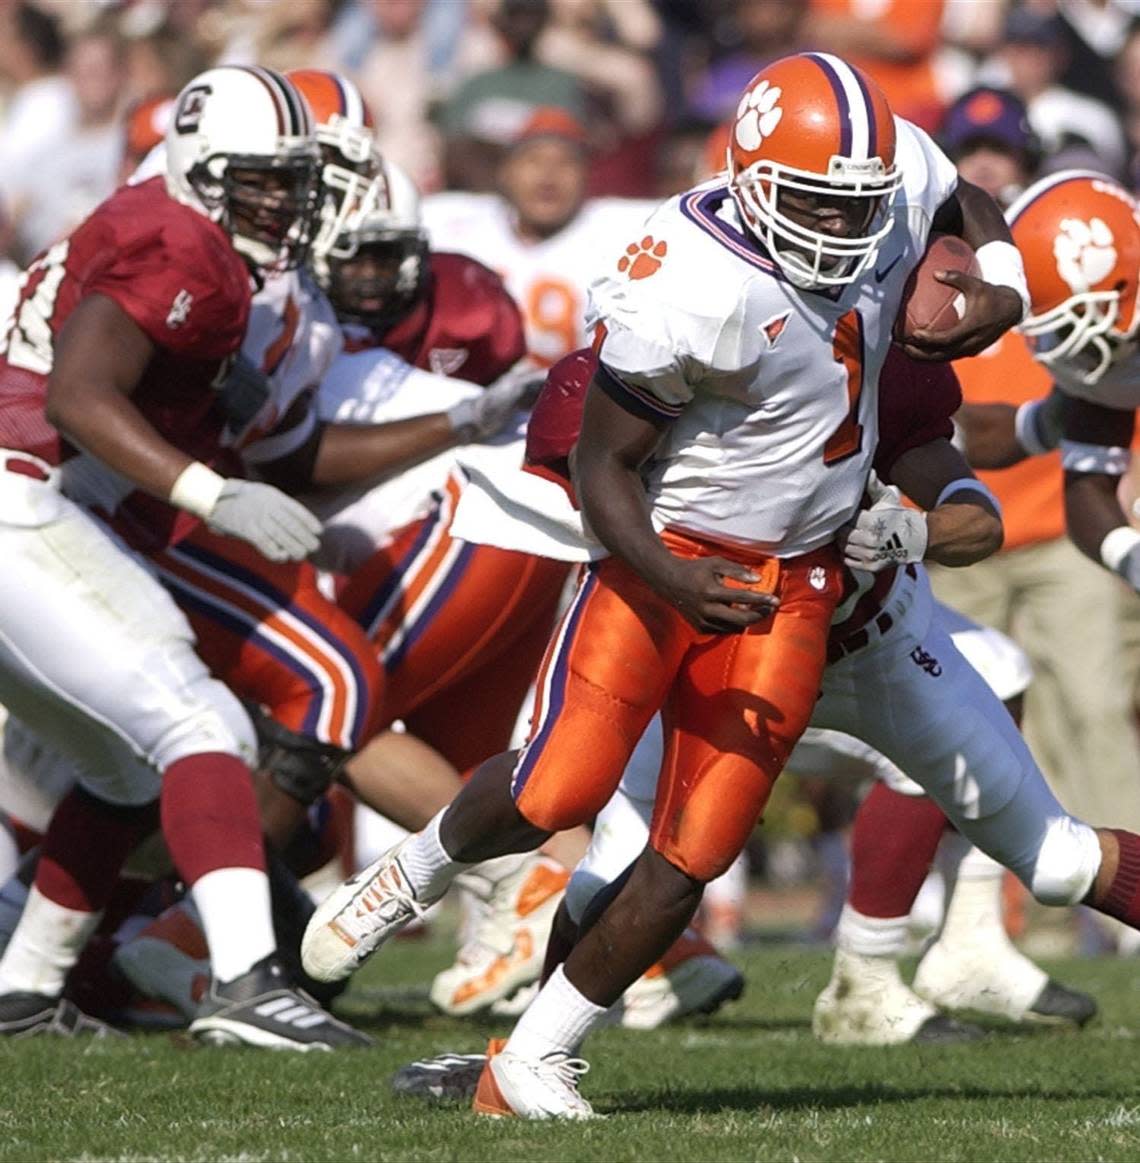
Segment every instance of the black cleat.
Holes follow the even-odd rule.
[[[979,1026],[963,1022],[943,1014],[936,1014],[927,1019],[918,1029],[909,1041],[914,1044],[935,1045],[947,1045],[977,1041],[985,1037],[985,1031]]]
[[[69,1038],[83,1036],[98,1038],[118,1038],[126,1035],[108,1024],[86,1014],[69,1000],[31,992],[14,992],[0,995],[0,1037],[25,1038],[43,1035]]]
[[[1072,989],[1049,979],[1034,1003],[1026,1012],[1024,1020],[1036,1023],[1082,1027],[1098,1014],[1098,1005],[1093,997],[1080,991]]]
[[[224,983],[212,982],[200,1004],[198,1015],[188,1029],[192,1037],[213,1045],[244,1045],[301,1052],[367,1047],[373,1044],[371,1039],[329,1014],[311,997],[290,983],[276,955],[271,955],[256,964],[243,975]]]

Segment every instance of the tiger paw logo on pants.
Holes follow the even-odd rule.
[[[632,279],[642,279],[650,276],[660,269],[668,248],[665,240],[657,241],[647,235],[638,243],[631,243],[626,249],[626,253],[618,260],[618,270]]]
[[[782,88],[772,87],[765,79],[753,89],[746,92],[739,103],[734,130],[737,143],[745,151],[754,151],[771,135],[782,119],[783,111],[778,102],[782,94]]]

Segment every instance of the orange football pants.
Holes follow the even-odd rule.
[[[243,698],[262,705],[280,724],[305,737],[352,753],[375,733],[384,678],[374,651],[357,623],[318,589],[315,570],[307,563],[272,563],[248,544],[198,526],[187,538],[151,557],[161,580],[187,616],[198,640],[196,650],[213,674]]]
[[[459,540],[451,537],[450,524],[463,482],[453,475],[432,513],[406,527],[354,573],[339,597],[340,605],[360,623],[372,642],[387,678],[381,726],[401,719],[410,732],[436,748],[461,774],[508,748],[518,714],[541,661],[555,621],[561,592],[570,567],[565,563]]]
[[[781,602],[777,613],[739,633],[703,635],[620,560],[608,558],[585,569],[574,600],[558,627],[542,662],[532,734],[515,767],[512,788],[519,811],[536,826],[554,833],[589,821],[613,795],[635,745],[658,709],[663,711],[665,750],[649,843],[672,863],[697,880],[709,881],[728,869],[758,821],[777,776],[809,720],[820,689],[830,620],[841,594],[841,567],[834,546],[789,559],[764,558],[669,532],[662,536],[671,551],[681,556],[721,555],[765,572]]]

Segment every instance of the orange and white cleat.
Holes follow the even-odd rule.
[[[586,1120],[600,1117],[578,1091],[579,1079],[590,1069],[585,1060],[564,1054],[552,1054],[535,1061],[505,1050],[505,1040],[493,1039],[488,1046],[487,1058],[473,1100],[473,1110],[478,1114],[493,1117],[516,1117],[532,1120]]]
[[[487,862],[461,878],[481,902],[480,917],[469,939],[460,950],[455,963],[435,976],[430,992],[431,1001],[444,1012],[458,1017],[483,1011],[537,979],[541,973],[547,941],[555,913],[570,875],[557,863],[544,856],[528,856],[521,860],[510,858]]]
[[[710,1014],[727,1002],[739,998],[744,990],[744,977],[738,969],[720,955],[708,941],[690,928],[667,951],[664,956],[628,989],[614,1008],[614,1018],[622,1027],[636,1029],[654,1029],[672,1020],[696,1013]]]

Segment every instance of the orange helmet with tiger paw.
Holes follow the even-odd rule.
[[[860,70],[827,53],[804,53],[779,60],[757,74],[744,91],[731,126],[727,158],[730,187],[744,221],[795,285],[806,288],[846,285],[856,281],[871,264],[893,224],[888,208],[891,197],[901,184],[903,178],[895,162],[895,123],[889,106],[879,87]],[[811,229],[790,217],[781,205],[781,194],[787,192],[867,200],[862,232],[852,237],[839,237]]]
[[[1121,355],[1130,353],[1140,320],[1138,285],[1140,281],[1140,207],[1125,187],[1105,176],[1089,171],[1063,171],[1036,182],[1009,208],[1007,215],[1013,238],[1023,258],[1031,302],[1029,314],[1018,329],[1032,340],[1037,360],[1050,368],[1058,366],[1089,385],[1095,384]]]

